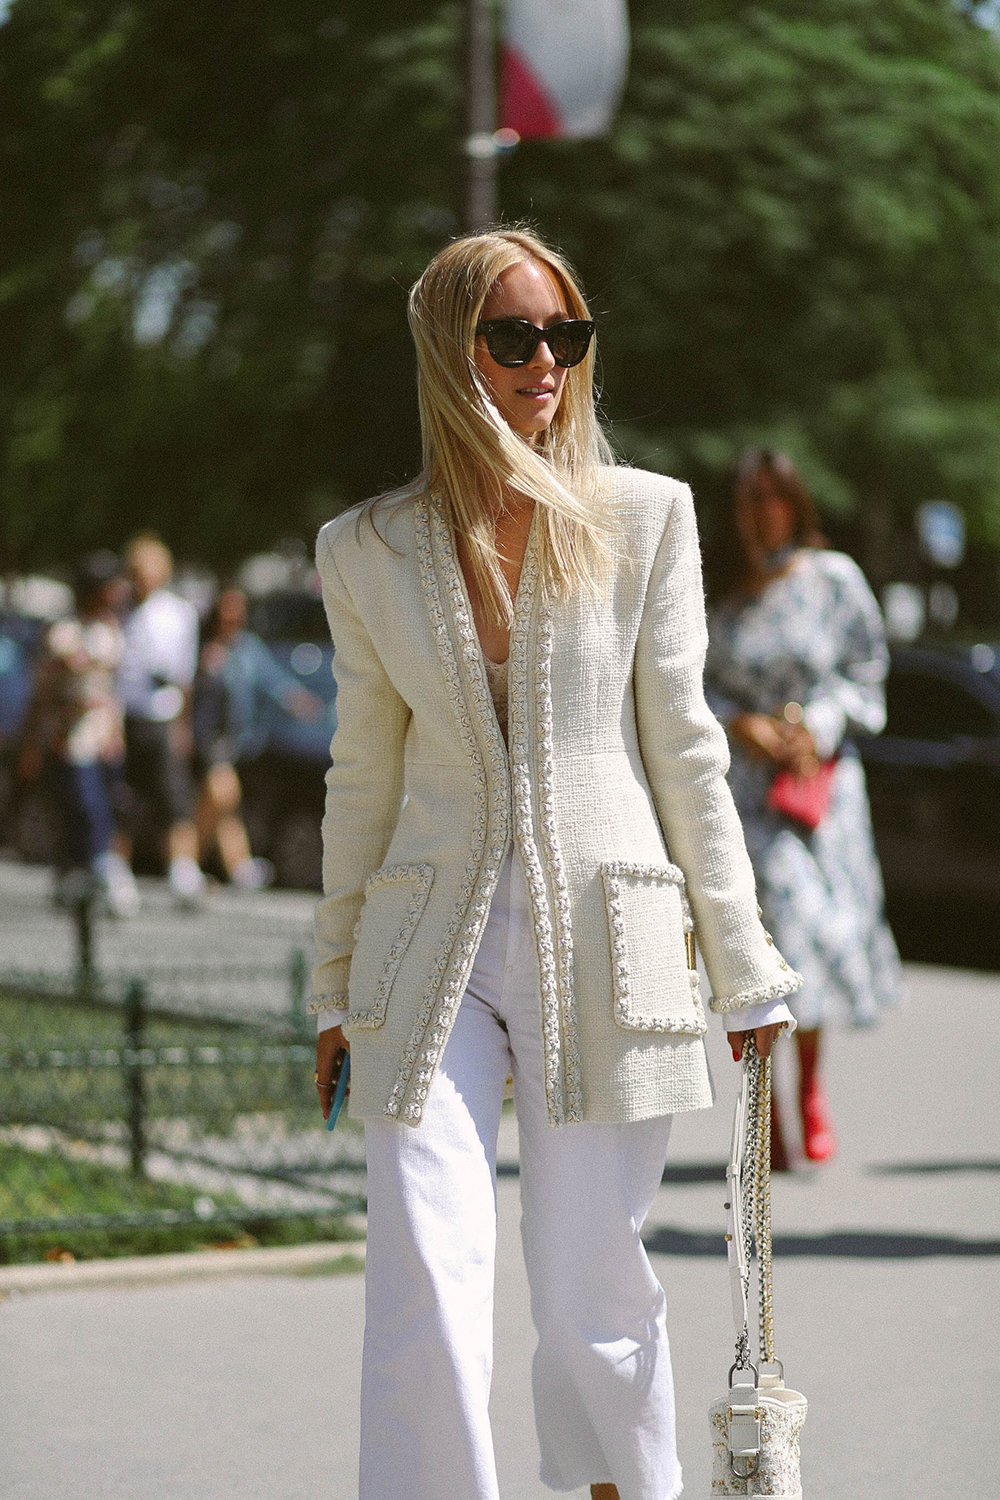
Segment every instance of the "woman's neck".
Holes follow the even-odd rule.
[[[507,496],[495,516],[494,525],[500,568],[511,599],[516,598],[534,512],[534,502],[518,496]],[[509,653],[510,632],[508,623],[500,617],[492,598],[484,598],[472,566],[471,552],[463,538],[458,537],[458,555],[470,600],[477,633],[484,655],[493,662],[505,662]]]
[[[742,577],[740,591],[746,595],[757,597],[762,594],[769,584],[787,575],[795,565],[800,549],[794,546],[788,546],[779,552],[748,559],[748,565]]]

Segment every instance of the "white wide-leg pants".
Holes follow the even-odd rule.
[[[670,1117],[622,1126],[585,1123],[553,1128],[546,1124],[538,971],[523,871],[515,855],[505,863],[469,985],[418,1127],[367,1120],[368,1235],[359,1500],[499,1500],[488,1406],[491,1379],[496,1218],[496,1146],[505,1081],[512,1071],[519,1132],[522,1237],[538,1343],[533,1366],[533,1390],[543,1483],[560,1492],[613,1481],[623,1500],[674,1500],[681,1492],[664,1296],[640,1241],[640,1228],[662,1177]]]

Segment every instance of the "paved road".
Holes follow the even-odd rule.
[[[788,1376],[812,1401],[803,1443],[808,1500],[936,1500],[997,1494],[991,1396],[1000,1381],[998,1297],[1000,1134],[996,1061],[1000,1039],[1000,977],[911,967],[909,1006],[873,1035],[836,1035],[828,1064],[844,1148],[839,1162],[820,1174],[798,1174],[775,1183],[777,1329]],[[363,1289],[360,1277],[275,1276],[195,1285],[37,1294],[0,1305],[0,1495],[11,1500],[350,1500],[356,1496],[357,1399]],[[708,1178],[725,1157],[735,1070],[718,1033],[711,1038],[720,1107],[677,1121],[668,1176],[646,1225],[655,1265],[668,1293],[687,1495],[709,1494],[706,1406],[722,1389],[732,1346],[725,1263],[714,1251],[722,1225],[722,1185]],[[503,1500],[542,1500],[527,1387],[532,1340],[517,1235],[516,1135],[505,1121],[494,1404]]]

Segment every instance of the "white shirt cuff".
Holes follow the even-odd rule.
[[[348,1010],[330,1010],[317,1011],[317,1030],[318,1034],[342,1024],[347,1020]]]
[[[796,1029],[797,1023],[784,998],[779,998],[736,1010],[723,1013],[722,1018],[726,1031],[747,1031],[773,1024],[785,1025],[789,1033]]]

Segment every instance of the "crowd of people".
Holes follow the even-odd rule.
[[[23,735],[19,771],[24,783],[47,780],[60,816],[55,897],[66,902],[92,890],[112,916],[124,918],[137,914],[142,900],[131,865],[133,831],[140,804],[161,832],[167,880],[177,905],[197,908],[205,893],[204,861],[214,854],[231,884],[247,889],[266,887],[275,874],[269,861],[253,854],[241,814],[240,767],[264,749],[266,704],[271,701],[301,719],[318,717],[322,702],[284,671],[261,640],[247,628],[247,600],[239,588],[223,588],[203,623],[194,605],[172,588],[173,558],[159,536],[144,532],[131,540],[122,558],[105,549],[82,558],[74,571],[74,612],[52,625],[45,639]]]

